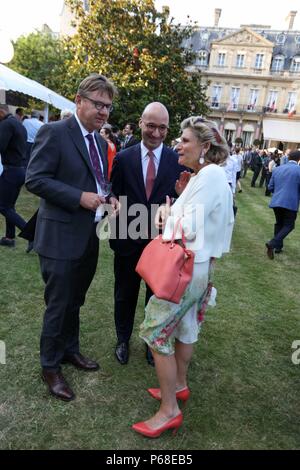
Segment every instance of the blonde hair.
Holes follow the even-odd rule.
[[[209,163],[214,163],[218,165],[223,164],[226,160],[229,154],[229,148],[226,141],[223,136],[221,136],[218,130],[215,122],[206,119],[200,116],[191,116],[183,121],[181,124],[181,130],[189,128],[193,133],[198,140],[202,143],[211,143],[210,147],[204,157],[205,161]]]

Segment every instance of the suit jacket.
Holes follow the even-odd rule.
[[[253,171],[261,168],[262,166],[262,160],[259,154],[255,151],[253,151],[251,157],[250,166]]]
[[[21,167],[25,158],[26,154],[26,140],[27,134],[25,129],[23,125],[14,117],[10,114],[7,114],[4,119],[0,121],[0,152],[2,161],[2,165],[8,165],[17,167]]]
[[[135,145],[139,143],[139,140],[137,139],[132,135],[131,135],[130,139],[125,143],[123,148],[125,149]]]
[[[71,118],[42,126],[36,137],[27,171],[25,184],[28,190],[41,198],[40,205],[37,217],[34,244],[35,251],[45,257],[56,259],[78,259],[83,255],[89,239],[95,217],[95,213],[80,207],[80,200],[82,192],[97,192],[95,176],[86,145],[80,129],[74,115]],[[104,176],[107,180],[107,144],[96,132],[96,139],[102,160]]]
[[[112,186],[112,192],[119,198],[122,196],[127,196],[127,207],[123,205],[120,214],[116,222],[116,231],[112,230],[113,235],[110,240],[110,246],[114,251],[123,256],[130,255],[138,251],[150,241],[150,230],[154,225],[155,210],[151,212],[151,205],[155,204],[160,205],[166,202],[166,195],[173,197],[177,197],[175,190],[175,184],[181,172],[187,169],[178,164],[178,154],[171,149],[164,145],[162,152],[159,166],[152,193],[149,200],[147,200],[143,175],[141,157],[141,145],[138,144],[134,146],[124,150],[117,154],[114,160],[111,178]],[[143,238],[133,239],[128,236],[128,225],[136,218],[133,216],[126,217],[128,210],[135,204],[143,204],[147,211],[148,223],[148,232],[143,233]]]
[[[290,161],[287,164],[274,168],[272,172],[272,176],[268,186],[268,188],[273,194],[269,207],[280,207],[295,211],[298,211],[300,198],[300,166],[296,162]]]

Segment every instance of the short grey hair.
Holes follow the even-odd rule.
[[[219,132],[216,123],[200,116],[191,116],[183,121],[181,124],[181,130],[189,128],[193,133],[198,140],[202,143],[211,143],[210,147],[208,151],[205,155],[205,161],[209,163],[214,163],[218,165],[224,164],[229,154],[229,148],[225,139]]]
[[[69,109],[63,109],[60,114],[60,118],[61,120],[71,117],[73,115],[73,111]]]
[[[112,100],[117,93],[117,90],[113,83],[104,76],[96,73],[93,73],[84,79],[80,84],[78,89],[77,94],[81,96],[85,96],[91,92],[98,91],[107,93]]]

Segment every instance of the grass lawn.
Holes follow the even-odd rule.
[[[40,378],[39,355],[39,337],[44,308],[42,283],[37,254],[25,254],[26,241],[19,239],[15,249],[0,248],[1,286],[0,309],[0,340],[5,341],[7,350],[6,365],[0,365],[0,449],[147,449],[152,450],[233,449],[300,449],[300,409],[299,405],[300,367],[291,363],[292,342],[300,339],[300,298],[299,294],[300,248],[300,221],[286,241],[284,252],[271,261],[265,255],[265,243],[272,235],[274,218],[263,189],[250,187],[250,173],[243,182],[243,193],[237,195],[238,212],[231,253],[217,263],[215,282],[218,292],[218,306],[208,311],[200,340],[196,347],[190,370],[190,385],[192,396],[184,411],[184,423],[175,438],[168,431],[155,441],[135,434],[130,428],[131,423],[148,418],[157,408],[157,403],[147,394],[146,389],[157,384],[155,370],[147,365],[144,356],[144,345],[138,337],[138,327],[143,317],[143,295],[140,299],[131,344],[131,354],[128,366],[120,366],[114,358],[115,336],[113,314],[113,283],[112,254],[106,242],[102,243],[98,269],[82,312],[81,335],[82,352],[101,363],[101,371],[97,373],[85,373],[68,366],[63,366],[63,372],[78,397],[74,402],[65,403],[50,397]],[[18,202],[18,210],[26,219],[34,212],[39,200],[24,190]],[[4,226],[0,216],[1,237]]]

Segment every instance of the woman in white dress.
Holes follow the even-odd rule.
[[[158,412],[148,420],[134,424],[132,427],[135,431],[148,437],[157,437],[167,429],[178,429],[184,419],[178,405],[178,400],[187,401],[191,395],[187,382],[187,373],[193,350],[193,343],[197,342],[198,335],[204,318],[205,309],[215,290],[212,286],[212,275],[214,259],[229,251],[234,220],[232,192],[228,184],[224,170],[219,166],[226,161],[229,151],[225,140],[218,132],[216,124],[201,117],[190,117],[182,122],[181,127],[182,132],[181,141],[177,146],[180,164],[193,169],[194,175],[189,177],[185,174],[183,179],[177,183],[177,192],[182,194],[172,206],[168,197],[165,205],[159,208],[156,218],[157,226],[164,227],[163,240],[170,241],[179,218],[186,240],[186,247],[195,253],[193,277],[179,304],[160,299],[153,295],[150,299],[145,312],[145,319],[140,328],[140,335],[151,349],[155,362],[156,371],[160,387],[147,389],[151,396],[161,402]],[[175,236],[179,243],[182,238],[182,230],[178,229]]]

